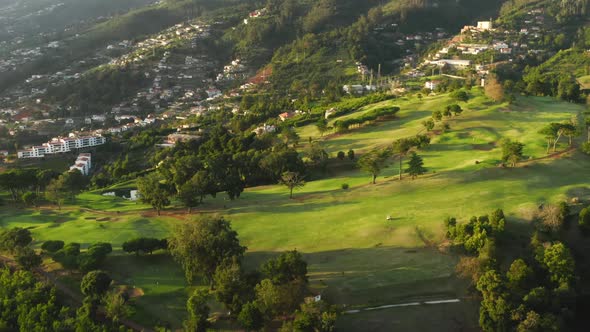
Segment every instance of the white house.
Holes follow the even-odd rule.
[[[276,131],[276,127],[277,126],[264,124],[264,125],[257,128],[252,131],[254,133],[257,135],[262,135],[268,133],[273,133]]]
[[[344,85],[343,88],[344,92],[345,92],[348,94],[362,94],[364,91],[364,87],[361,85]]]

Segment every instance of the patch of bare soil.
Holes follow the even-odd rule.
[[[129,298],[136,298],[140,297],[144,295],[144,293],[143,289],[139,288],[129,288],[125,290],[129,296]]]

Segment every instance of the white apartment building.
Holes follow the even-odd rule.
[[[83,153],[78,156],[73,166],[70,167],[70,171],[74,170],[75,169],[79,170],[82,174],[82,175],[87,176],[89,173],[92,166],[91,163],[91,154],[89,153]]]
[[[55,138],[50,141],[39,146],[34,146],[28,149],[22,150],[17,152],[18,158],[41,158],[48,154],[55,154],[69,152],[75,149],[78,149],[96,146],[106,143],[106,139],[102,136],[97,135],[95,136],[85,136],[69,138]]]

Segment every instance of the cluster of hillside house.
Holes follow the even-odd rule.
[[[79,155],[74,163],[74,165],[70,167],[70,171],[76,170],[80,171],[82,175],[86,176],[89,175],[90,170],[92,166],[91,161],[91,154],[89,153],[81,153]]]
[[[107,140],[102,136],[96,135],[94,136],[68,137],[69,138],[54,138],[50,141],[39,146],[34,146],[28,149],[18,151],[17,154],[18,158],[40,158],[50,154],[56,154],[69,152],[75,149],[79,149],[97,146],[104,144]]]

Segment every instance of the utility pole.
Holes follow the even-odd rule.
[[[378,67],[377,83],[378,87],[380,85],[381,81],[381,64],[379,64]]]

